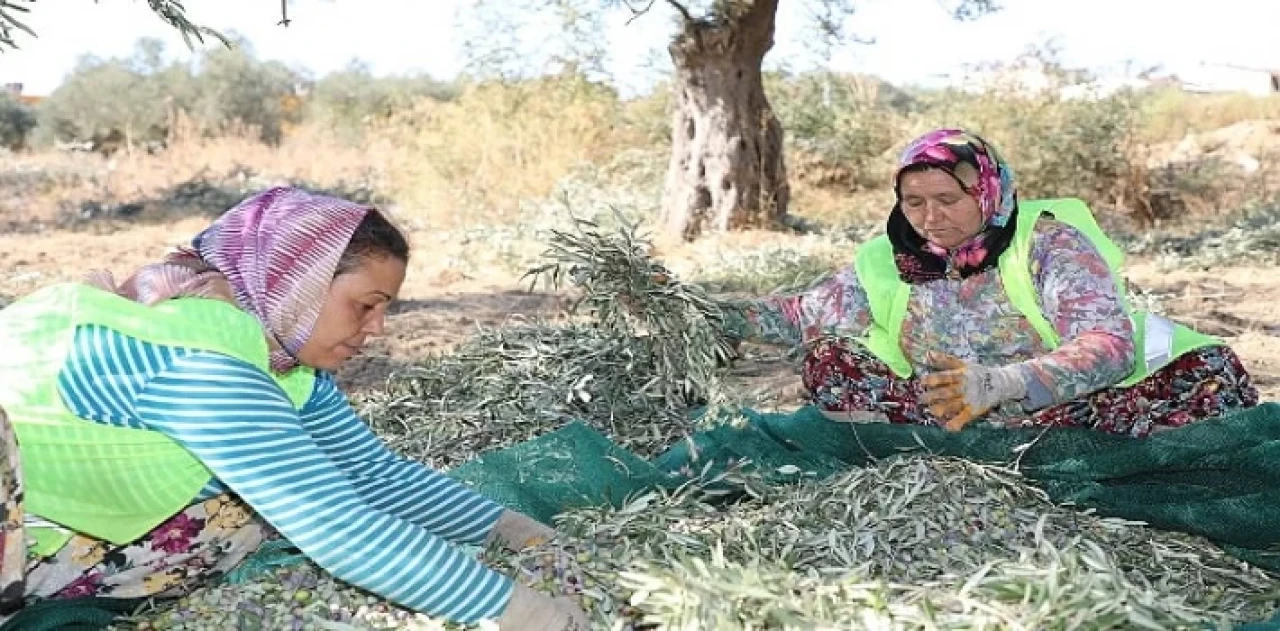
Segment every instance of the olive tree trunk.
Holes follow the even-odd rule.
[[[772,225],[786,214],[789,192],[783,155],[783,131],[765,96],[761,70],[764,56],[772,46],[778,0],[759,0],[742,4],[732,14],[688,21],[669,48],[675,67],[672,153],[665,183],[662,216],[663,229],[669,236],[690,241],[705,233]]]

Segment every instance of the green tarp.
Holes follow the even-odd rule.
[[[536,439],[487,454],[452,471],[452,475],[508,506],[548,522],[558,513],[579,506],[618,504],[629,494],[657,486],[675,486],[687,480],[688,473],[721,470],[729,463],[747,461],[776,484],[794,480],[791,467],[821,476],[899,455],[926,453],[989,463],[1013,464],[1057,502],[1092,508],[1102,515],[1142,521],[1159,528],[1196,534],[1213,540],[1233,555],[1273,572],[1280,572],[1280,404],[1272,404],[1137,440],[1083,429],[1008,429],[972,427],[956,434],[921,426],[835,423],[808,407],[787,415],[742,411],[746,423],[726,424],[695,435],[648,462],[612,444],[606,437],[578,422]],[[1280,615],[1271,622],[1243,626],[1237,631],[1280,631]]]
[[[487,453],[449,472],[502,504],[548,522],[554,515],[580,506],[620,505],[628,495],[658,486],[673,487],[687,480],[687,472],[716,471],[730,462],[750,461],[763,475],[782,485],[796,478],[777,471],[791,466],[821,476],[898,455],[927,453],[990,463],[1018,463],[1021,472],[1044,488],[1053,500],[1094,508],[1099,514],[1146,522],[1156,527],[1206,536],[1240,558],[1274,572],[1280,572],[1280,404],[1268,403],[1254,409],[1136,440],[1077,429],[1004,429],[972,427],[956,434],[929,427],[830,422],[810,407],[786,415],[741,411],[747,422],[724,425],[696,434],[648,462],[578,422],[530,441]],[[1275,621],[1244,626],[1236,631],[1280,631],[1280,615]],[[279,558],[281,550],[264,550],[263,568],[291,561]],[[0,631],[15,629],[93,628],[89,626],[50,627],[28,624],[0,626]],[[242,571],[236,579],[252,578]]]
[[[450,473],[508,506],[549,522],[558,512],[587,505],[618,504],[626,495],[657,485],[673,486],[686,480],[679,471],[723,468],[727,462],[747,460],[781,484],[795,477],[775,472],[789,465],[822,476],[896,455],[926,453],[992,463],[1018,462],[1021,472],[1044,488],[1054,501],[1094,508],[1099,514],[1147,522],[1155,527],[1203,535],[1257,566],[1280,573],[1280,404],[1269,403],[1250,410],[1137,440],[1083,429],[1008,429],[972,427],[956,434],[930,427],[831,422],[809,407],[787,415],[744,411],[745,425],[724,425],[695,435],[648,462],[620,448],[591,428],[577,422],[531,441],[483,455]]]

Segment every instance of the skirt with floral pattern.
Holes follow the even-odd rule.
[[[0,408],[0,619],[21,607],[25,591],[26,548],[23,507],[23,489],[19,454],[13,430],[4,411]]]
[[[119,545],[77,534],[52,557],[29,556],[23,525],[33,517],[23,515],[21,476],[17,446],[10,423],[0,410],[0,447],[4,451],[0,460],[0,535],[0,606],[0,623],[23,604],[46,599],[90,596],[132,598],[181,596],[233,569],[275,532],[235,495],[224,494],[193,504],[134,542]]]
[[[1009,426],[1061,426],[1093,428],[1110,433],[1142,437],[1155,430],[1175,427],[1257,405],[1260,397],[1238,356],[1227,346],[1211,346],[1187,353],[1129,388],[1107,388],[1082,398],[1040,410],[1022,417],[992,419]],[[919,378],[899,378],[882,362],[856,344],[831,340],[818,343],[806,355],[803,368],[803,380],[813,403],[821,409],[842,412],[869,412],[883,414],[891,423],[941,425],[921,401],[922,388]]]

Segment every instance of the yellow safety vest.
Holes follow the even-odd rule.
[[[1222,341],[1152,313],[1132,310],[1125,299],[1125,284],[1119,272],[1124,262],[1123,252],[1102,231],[1086,204],[1078,199],[1067,198],[1025,201],[1020,203],[1013,242],[998,259],[998,270],[1007,295],[1014,306],[1030,323],[1046,347],[1053,350],[1061,344],[1055,329],[1043,314],[1030,270],[1030,257],[1036,223],[1041,216],[1048,216],[1074,227],[1089,239],[1107,262],[1125,308],[1134,324],[1135,343],[1141,355],[1131,374],[1118,385],[1122,387],[1132,386],[1187,352],[1206,346],[1222,345]],[[900,340],[912,286],[900,279],[889,238],[882,235],[862,245],[855,255],[855,272],[868,297],[872,319],[868,334],[858,340],[866,349],[891,368],[896,375],[905,378],[912,374],[912,367],[902,350]]]
[[[121,545],[135,540],[185,508],[212,477],[207,467],[181,445],[159,432],[111,426],[77,417],[63,402],[57,380],[70,353],[77,328],[86,325],[101,325],[144,342],[216,352],[249,362],[271,375],[299,409],[311,395],[316,374],[310,368],[299,368],[282,375],[270,372],[268,347],[257,319],[224,301],[186,297],[149,306],[82,284],[61,284],[42,289],[0,311],[0,402],[14,426],[22,461],[27,512],[73,531]],[[46,555],[58,550],[71,535],[63,529],[31,529],[37,554]]]

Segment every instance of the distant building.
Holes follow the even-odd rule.
[[[1187,91],[1206,93],[1239,92],[1260,96],[1280,94],[1280,69],[1270,69],[1254,68],[1230,64],[1201,64],[1178,72],[1177,76],[1183,89]]]
[[[1160,83],[1147,75],[1136,75],[1129,73],[1108,72],[1095,77],[1080,70],[1053,68],[1041,60],[1031,57],[1022,57],[1010,64],[972,69],[954,78],[961,90],[976,93],[992,90],[1029,96],[1047,93],[1053,93],[1065,100],[1093,100],[1107,97],[1126,89],[1140,90]]]
[[[24,84],[19,82],[10,82],[3,84],[4,92],[9,98],[22,103],[33,106],[39,104],[46,97],[24,94]]]

